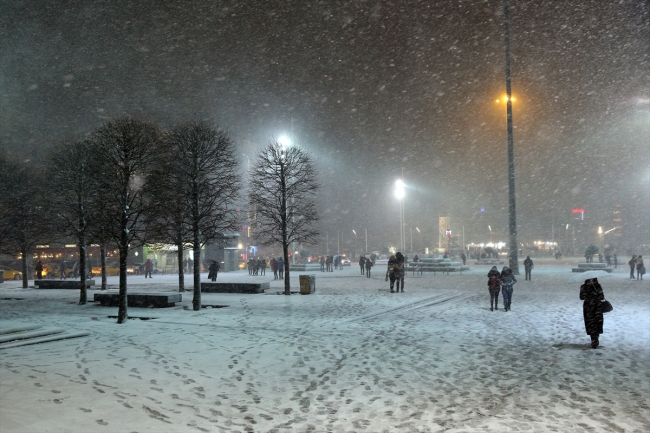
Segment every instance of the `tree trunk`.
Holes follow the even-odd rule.
[[[127,301],[127,274],[126,270],[127,266],[127,261],[129,246],[126,224],[124,221],[126,217],[123,217],[122,232],[119,248],[120,255],[119,276],[119,302],[117,323],[120,324],[124,323],[128,320]]]
[[[193,300],[193,311],[201,311],[201,290],[200,281],[201,261],[201,257],[200,244],[198,240],[198,236],[195,236],[193,251],[194,255],[193,260],[194,293]]]
[[[28,288],[28,283],[27,262],[27,250],[24,248],[21,249],[22,259],[22,286],[23,290]]]
[[[289,244],[285,241],[283,244],[283,255],[285,263],[284,264],[284,279],[285,295],[291,295],[290,284],[290,269],[288,258]]]
[[[184,279],[183,256],[183,243],[179,241],[177,245],[178,251],[177,249],[177,254],[179,273],[179,292],[185,292]]]
[[[79,269],[81,282],[80,293],[79,305],[85,305],[87,302],[86,273],[86,253],[85,236],[82,235],[80,240],[79,251]]]
[[[107,244],[103,243],[100,246],[100,250],[101,258],[100,256],[101,276],[101,290],[106,290],[107,288],[106,264],[106,245]]]

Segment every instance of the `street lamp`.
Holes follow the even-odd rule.
[[[420,247],[421,251],[423,251],[422,240],[421,240],[422,238],[420,229],[417,227],[415,227],[417,232],[419,233],[420,242],[419,249]]]
[[[518,266],[518,248],[516,218],[515,189],[514,162],[514,147],[513,130],[512,107],[512,102],[510,60],[510,43],[509,20],[509,5],[508,0],[504,0],[504,22],[505,44],[506,88],[507,122],[507,134],[508,148],[507,153],[508,157],[509,203],[509,242],[510,246],[509,259],[509,266],[515,275],[519,275]]]
[[[395,186],[395,195],[400,202],[400,250],[404,251],[404,201],[405,194],[404,183],[401,179],[397,179]]]

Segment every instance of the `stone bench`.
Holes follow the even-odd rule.
[[[264,290],[270,289],[270,283],[267,282],[263,283],[227,283],[207,282],[205,283],[201,283],[201,292],[206,293],[240,293],[253,294],[264,293]]]
[[[39,289],[74,289],[78,290],[82,288],[82,282],[79,280],[58,280],[44,279],[40,280],[36,279],[38,280],[34,280],[34,286]],[[88,288],[95,285],[95,279],[86,279],[86,288]]]
[[[585,270],[603,270],[607,268],[607,264],[605,263],[601,263],[598,262],[594,263],[579,263],[577,268],[581,268]]]
[[[164,293],[127,293],[127,307],[154,308],[163,308],[175,306],[175,302],[182,302],[182,296],[180,293],[168,292]],[[103,306],[119,306],[119,292],[112,292],[108,293],[94,293],[94,302],[98,302]]]
[[[572,272],[581,272],[579,273],[585,272],[591,270],[600,270],[605,272],[610,273],[612,272],[612,268],[593,268],[583,267],[580,267],[576,268],[572,268]]]

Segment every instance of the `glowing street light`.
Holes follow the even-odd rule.
[[[395,186],[395,195],[400,202],[400,250],[403,251],[405,250],[404,237],[404,205],[405,189],[405,185],[402,179],[397,179]]]
[[[291,140],[285,135],[283,135],[279,137],[278,142],[281,146],[283,150],[285,150],[289,147],[291,146]]]

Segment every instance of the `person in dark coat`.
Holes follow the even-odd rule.
[[[278,263],[277,261],[273,256],[270,261],[270,265],[272,272],[273,270],[274,279],[278,279]]]
[[[466,261],[467,257],[465,253],[463,251],[460,256],[463,264],[464,266],[466,263]]]
[[[321,255],[319,259],[320,267],[321,272],[325,272],[325,256]]]
[[[37,279],[40,280],[42,279],[43,269],[43,265],[41,261],[42,260],[38,260],[35,266],[35,270],[37,275]]]
[[[279,279],[283,279],[284,277],[284,261],[282,257],[279,257],[277,262],[278,268],[278,275]]]
[[[386,276],[390,281],[390,292],[394,294],[394,284],[397,278],[396,272],[398,264],[398,263],[397,259],[395,255],[391,255],[388,262],[387,268],[387,272]]]
[[[405,265],[405,258],[401,252],[397,252],[395,256],[397,260],[396,273],[396,292],[400,292],[400,286],[401,288],[401,292],[404,292],[404,287]]]
[[[637,280],[642,280],[645,273],[645,269],[643,260],[641,255],[638,255],[636,259]]]
[[[371,268],[373,265],[372,261],[370,260],[366,260],[365,263],[365,271],[367,278],[370,278],[371,276]]]
[[[628,263],[628,264],[630,268],[630,279],[635,279],[634,272],[636,265],[636,260],[637,256],[635,255],[633,255],[631,259]]]
[[[513,286],[517,281],[512,271],[508,266],[503,266],[500,276],[500,281],[502,290],[504,305],[504,311],[509,311],[511,307],[511,303],[513,291]]]
[[[490,295],[490,311],[498,310],[498,299],[499,293],[501,289],[500,277],[500,273],[495,265],[493,266],[487,275],[488,277],[488,288]]]
[[[265,275],[265,271],[267,267],[267,263],[265,259],[263,257],[260,261],[260,265],[261,275]]]
[[[533,262],[529,255],[527,256],[523,263],[525,268],[525,280],[532,280],[531,273],[533,266]]]
[[[591,338],[591,347],[595,349],[599,344],[599,335],[603,333],[603,314],[600,306],[601,301],[605,299],[602,288],[596,278],[585,280],[584,284],[580,286],[580,299],[583,300],[583,314],[586,332]]]
[[[217,278],[218,270],[219,272],[220,267],[219,263],[217,261],[213,260],[208,269],[208,277],[211,281],[215,282]]]
[[[152,273],[153,265],[151,259],[147,259],[147,260],[144,265],[145,274],[145,278],[150,277],[148,278],[152,278]]]
[[[359,260],[359,264],[361,273],[361,275],[364,275],[365,271],[365,258],[364,256],[360,256]]]
[[[60,264],[60,279],[67,279],[66,272],[66,266],[65,261],[61,261]]]

